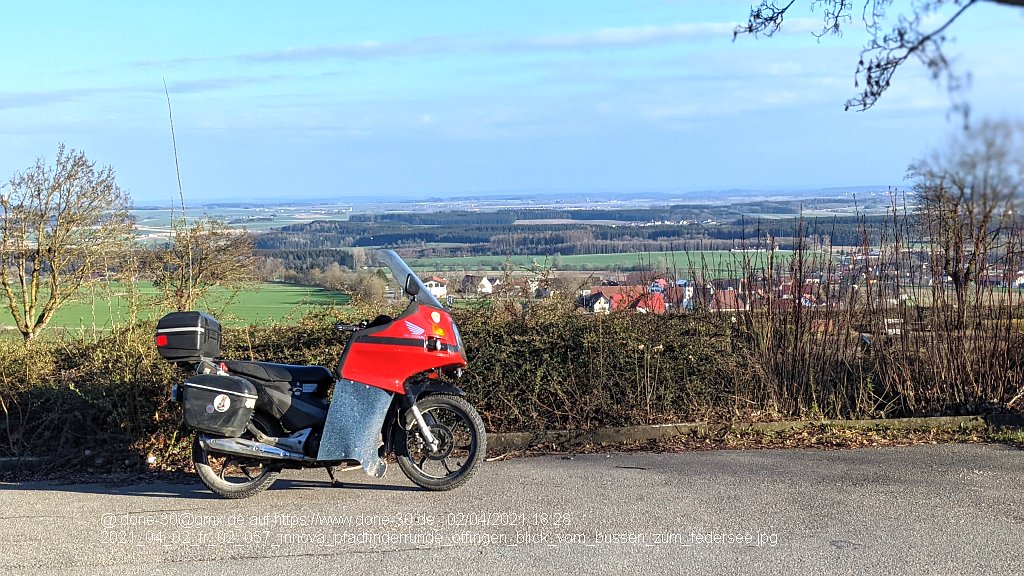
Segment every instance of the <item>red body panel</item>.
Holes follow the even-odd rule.
[[[411,376],[434,369],[463,367],[467,365],[464,350],[458,349],[454,324],[448,312],[413,302],[405,312],[387,325],[355,332],[349,340],[343,353],[340,374],[345,379],[374,386],[395,393],[404,393],[404,383]],[[438,351],[428,350],[426,345],[428,338],[434,338],[455,350]]]

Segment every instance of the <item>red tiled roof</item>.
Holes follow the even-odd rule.
[[[714,292],[710,305],[711,310],[724,311],[735,311],[746,310],[746,304],[738,291],[732,290],[719,290]]]
[[[612,304],[612,309],[616,311],[629,309],[661,314],[666,311],[665,299],[661,293],[644,293],[637,295],[632,295],[627,292],[621,292],[608,296]]]

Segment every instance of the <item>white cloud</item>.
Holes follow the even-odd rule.
[[[606,28],[589,32],[561,34],[525,38],[512,43],[516,46],[544,49],[579,49],[668,43],[714,39],[730,39],[739,22],[706,22],[702,23],[656,26]],[[804,34],[821,31],[822,21],[812,18],[794,18],[786,21],[778,34]]]
[[[603,47],[610,48],[661,44],[716,39],[729,41],[738,22],[709,22],[703,23],[656,26],[614,27],[588,31],[550,35],[487,39],[462,36],[430,36],[392,42],[373,40],[334,45],[294,47],[281,50],[242,54],[235,57],[240,61],[265,63],[333,60],[366,60],[441,54],[457,54],[487,51],[512,52],[519,50],[546,51],[578,50]],[[812,18],[800,18],[787,21],[780,34],[803,34],[820,29],[822,23]],[[190,63],[187,58],[170,62],[175,64]],[[160,63],[146,61],[144,65],[155,65]]]
[[[237,57],[241,60],[252,62],[289,62],[343,59],[348,60],[364,60],[468,51],[474,43],[467,39],[456,37],[435,36],[433,37],[421,37],[399,42],[367,41],[336,45],[303,47],[267,52],[244,54]]]
[[[667,26],[655,26],[608,28],[587,32],[531,37],[518,40],[512,45],[517,46],[547,49],[573,49],[609,46],[621,46],[670,42],[711,38],[713,37],[728,38],[738,23],[700,23],[698,24],[683,24]]]

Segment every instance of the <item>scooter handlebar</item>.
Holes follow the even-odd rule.
[[[335,327],[336,330],[342,332],[353,332],[365,327],[360,325],[346,324],[337,324]]]

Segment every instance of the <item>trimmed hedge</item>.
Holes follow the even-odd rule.
[[[528,309],[496,299],[488,306],[454,312],[469,354],[470,368],[458,385],[465,389],[492,432],[587,428],[690,421],[774,420],[788,418],[863,418],[972,413],[1008,405],[1024,383],[1021,333],[993,325],[991,333],[932,331],[875,340],[869,347],[856,331],[799,317],[765,317],[704,314],[651,315],[624,313],[596,316],[580,313],[569,303],[550,301],[535,303]],[[177,469],[187,467],[189,434],[180,424],[180,408],[166,401],[169,387],[184,376],[159,358],[152,344],[153,323],[142,323],[96,336],[37,342],[27,351],[19,341],[0,339],[0,456],[31,454],[51,457],[63,467],[134,470],[154,466]],[[352,313],[371,318],[376,312],[346,309],[342,318],[328,312],[304,317],[298,323],[225,329],[223,355],[229,358],[336,366],[344,338],[332,328],[338,320],[353,321]]]

